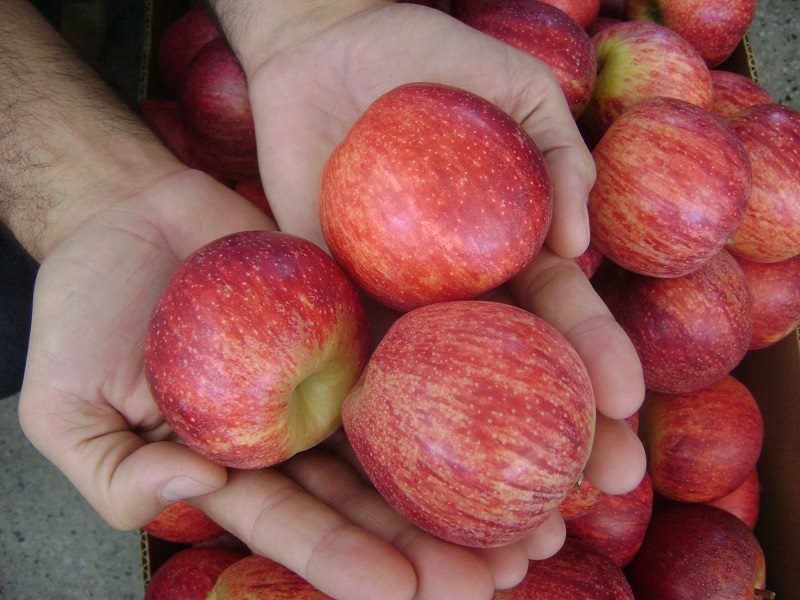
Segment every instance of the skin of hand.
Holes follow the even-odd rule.
[[[28,363],[20,401],[20,422],[31,442],[69,478],[92,505],[113,527],[128,529],[144,525],[171,501],[187,497],[258,552],[284,563],[331,596],[345,598],[490,598],[495,587],[511,587],[524,575],[529,557],[542,558],[556,551],[564,537],[563,523],[556,513],[529,539],[504,548],[476,551],[447,544],[416,529],[394,512],[362,477],[352,452],[341,435],[277,468],[260,471],[224,470],[174,442],[150,395],[142,372],[142,347],[149,314],[177,262],[207,242],[233,231],[275,227],[256,209],[206,175],[182,168],[127,111],[121,108],[22,1],[10,0],[0,11],[0,27],[30,28],[30,36],[20,37],[20,30],[0,31],[0,38],[33,43],[44,55],[18,53],[0,43],[0,82],[26,72],[24,89],[34,100],[12,96],[21,88],[0,86],[0,116],[0,190],[12,190],[0,198],[0,216],[42,263],[37,281]],[[328,14],[324,30],[298,28],[308,35],[249,70],[264,178],[279,220],[288,231],[315,236],[299,227],[316,201],[312,183],[326,156],[358,114],[377,95],[417,73],[415,79],[434,77],[418,70],[425,53],[415,46],[407,62],[398,57],[392,67],[401,74],[376,80],[363,63],[351,62],[338,70],[356,69],[340,83],[355,85],[360,70],[368,84],[361,88],[337,87],[336,76],[318,78],[340,60],[348,60],[340,36],[350,35],[355,48],[371,26],[385,22],[383,33],[399,27],[409,36],[427,13],[392,12],[380,6],[346,16]],[[515,279],[511,287],[522,305],[549,320],[568,337],[588,365],[600,409],[595,446],[586,474],[603,490],[620,493],[634,488],[643,474],[644,460],[640,444],[617,419],[635,411],[642,397],[641,371],[630,344],[577,268],[548,250]],[[547,156],[563,225],[552,233],[549,246],[561,254],[578,254],[585,242],[557,241],[584,230],[581,214],[592,172],[579,157],[589,156],[558,118],[548,126],[548,114],[569,113],[562,101],[553,99],[553,82],[535,68],[526,77],[544,77],[551,92],[537,92],[539,85],[521,84],[531,61],[470,32],[439,15],[423,35],[436,36],[452,54],[462,44],[471,55],[489,54],[518,84],[482,92],[521,120]],[[310,71],[305,85],[293,70],[310,58],[323,59],[330,61]],[[263,123],[270,110],[286,110],[294,97],[284,128]],[[460,85],[480,94],[483,75],[476,71]],[[28,180],[18,183],[20,167],[6,157],[29,158]],[[287,77],[271,100],[267,84],[276,76]],[[380,52],[366,62],[380,72]],[[270,167],[269,158],[283,151],[286,158]],[[474,71],[474,60],[463,56],[463,67]],[[460,84],[442,72],[441,83]],[[30,125],[15,135],[14,122]],[[63,66],[57,73],[36,70]]]

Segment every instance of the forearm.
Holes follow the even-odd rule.
[[[178,165],[132,112],[124,105],[26,1],[4,0],[0,5],[0,220],[6,223],[29,252],[38,259],[86,217],[126,194],[126,186],[140,186]]]
[[[216,13],[231,44],[238,56],[246,73],[251,74],[271,56],[354,14],[382,5],[391,4],[391,0],[210,0],[210,4]]]

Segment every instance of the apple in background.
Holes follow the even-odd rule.
[[[605,494],[593,485],[585,476],[581,475],[575,485],[570,490],[564,500],[559,506],[559,512],[564,520],[574,519],[587,513],[601,501]]]
[[[206,245],[181,263],[168,283],[155,308],[146,337],[144,355],[145,374],[155,401],[174,432],[193,450],[211,461],[237,468],[263,468],[279,462],[318,443],[339,427],[341,402],[358,377],[366,360],[368,347],[364,311],[355,288],[331,258],[315,245],[294,236],[275,232],[254,231],[232,234]]]
[[[618,20],[624,20],[624,6],[625,0],[600,0],[600,15],[614,18]]]
[[[733,491],[725,496],[708,503],[712,505],[727,511],[740,519],[752,530],[757,522],[760,504],[760,487],[757,469],[754,468],[742,484]]]
[[[749,78],[736,73],[720,70],[710,70],[713,90],[713,97],[711,111],[721,118],[726,119],[734,116],[741,111],[752,106],[764,104],[775,104],[774,100],[766,90]]]
[[[622,22],[622,20],[611,17],[601,16],[594,20],[592,24],[586,27],[586,32],[591,38],[609,26]]]
[[[586,276],[587,278],[591,278],[597,271],[605,259],[602,253],[594,245],[590,243],[585,252],[581,255],[574,259]]]
[[[663,394],[648,392],[641,411],[641,437],[648,455],[648,469],[655,491],[668,498],[686,502],[710,502],[729,494],[742,484],[755,467],[760,454],[763,438],[763,422],[758,405],[749,390],[733,377],[728,375],[707,388],[685,394]]]
[[[231,565],[220,574],[215,585],[207,597],[207,600],[254,600],[260,598],[275,600],[330,600],[329,596],[325,595],[295,573],[271,559],[257,555],[253,555],[242,559]]]
[[[653,489],[649,478],[646,474],[641,483],[633,490],[623,495],[604,495],[600,501],[584,515],[566,520],[567,536],[577,540],[607,555],[620,568],[626,566],[633,558],[641,546],[652,514],[653,502]]]
[[[722,249],[738,225],[746,209],[751,187],[751,173],[746,151],[734,133],[707,110],[677,99],[655,98],[639,102],[613,124],[593,151],[598,176],[588,200],[592,243],[608,258],[629,271],[656,277],[678,277],[695,271]]]
[[[696,48],[709,67],[716,67],[731,55],[749,27],[754,17],[758,0],[625,0],[625,14],[628,20],[642,20],[658,22],[679,34]]]
[[[267,197],[260,179],[251,179],[253,180],[239,181],[233,190],[248,200],[267,214],[270,218],[274,220],[274,216]]]
[[[638,22],[621,22],[605,28],[591,39],[595,47],[597,63],[597,77],[594,90],[580,121],[584,133],[592,144],[598,141],[613,122],[634,105],[646,99],[660,96],[680,99],[704,108],[709,108],[712,101],[712,85],[709,71],[702,59],[689,43],[667,28],[652,23]]]
[[[582,27],[587,29],[598,17],[600,6],[600,0],[541,0],[563,11]]]
[[[800,254],[800,142],[800,112],[784,106],[775,104],[757,106],[745,109],[727,122],[742,142],[748,153],[752,169],[753,179],[752,191],[747,210],[729,245],[729,249],[734,253],[748,259],[760,262],[778,262]]]
[[[764,559],[762,550],[753,534],[743,522],[722,510],[711,506],[699,504],[695,505],[679,505],[655,513],[641,549],[627,570],[628,578],[636,598],[651,600],[692,600],[711,598],[744,600],[775,598],[771,592],[757,592],[765,587]]]
[[[449,542],[474,547],[497,546],[520,539],[541,523],[547,512],[557,507],[577,480],[588,458],[594,432],[594,402],[588,375],[577,353],[555,329],[527,311],[498,302],[458,301],[431,305],[411,311],[397,320],[375,350],[358,383],[345,400],[342,410],[344,429],[358,459],[378,491],[392,507],[418,527]]]
[[[173,555],[155,572],[145,591],[144,600],[205,600],[221,573],[230,566],[243,559],[246,555],[226,550],[210,548],[188,548]]]
[[[367,108],[326,163],[322,177],[320,212],[323,234],[332,254],[363,290],[392,309],[407,310],[435,302],[471,298],[502,284],[520,271],[539,251],[549,228],[552,212],[551,186],[541,153],[518,123],[488,101],[462,90],[437,84],[418,83],[401,86],[382,96]]]
[[[730,372],[746,354],[752,333],[752,308],[743,273],[733,257],[723,250],[695,272],[683,277],[666,279],[623,273],[612,294],[602,294],[613,315],[627,333],[641,360],[646,387],[650,390],[667,393],[683,393],[707,387]]]
[[[165,30],[159,41],[158,58],[158,68],[163,82],[170,91],[178,92],[189,64],[197,53],[209,42],[221,36],[221,31],[214,17],[205,6],[201,5],[188,10]]]
[[[753,307],[753,332],[750,344],[750,349],[764,348],[776,343],[800,326],[800,255],[787,260],[775,263],[762,263],[750,261],[740,257],[736,258],[745,276]]]
[[[561,550],[551,558],[530,562],[528,572],[522,582],[512,589],[495,592],[493,600],[547,600],[551,599],[566,600],[634,600],[634,596],[622,571],[606,556],[574,540],[567,540]]]
[[[196,155],[213,165],[222,157],[226,157],[227,161],[217,168],[234,179],[254,179],[258,177],[254,124],[250,106],[245,75],[238,60],[225,39],[220,37],[206,44],[195,56],[187,68],[179,94],[179,101],[184,122],[194,139]]]
[[[152,521],[142,528],[149,534],[164,540],[177,543],[195,543],[210,540],[224,534],[225,530],[202,511],[184,501],[178,501],[168,506]]]
[[[564,12],[547,3],[536,0],[484,0],[465,4],[458,12],[459,18],[465,23],[478,30],[526,52],[547,64],[555,75],[565,96],[573,117],[579,116],[588,102],[595,81],[596,65],[592,43],[583,28]]]

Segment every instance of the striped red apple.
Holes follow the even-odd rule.
[[[775,104],[774,100],[766,90],[757,83],[748,77],[732,72],[720,70],[711,70],[711,75],[713,90],[713,99],[711,111],[718,116],[724,119],[732,117],[746,108],[763,104]]]

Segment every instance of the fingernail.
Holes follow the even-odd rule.
[[[215,490],[215,488],[204,483],[185,476],[178,476],[166,482],[161,488],[160,495],[163,502],[173,502],[205,494]]]

